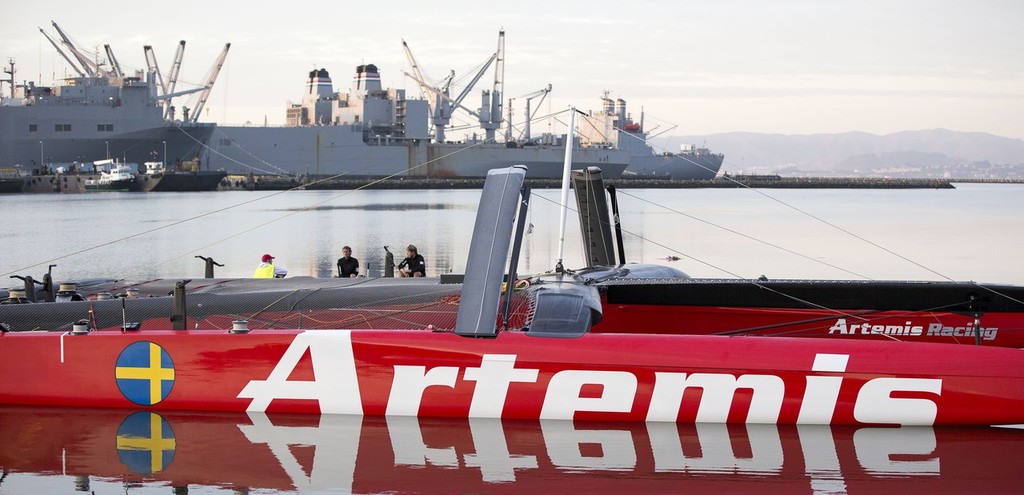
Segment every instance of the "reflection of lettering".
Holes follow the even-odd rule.
[[[796,370],[781,375],[757,373],[689,373],[670,371],[656,371],[652,382],[641,383],[636,373],[623,370],[591,370],[561,369],[545,370],[516,367],[516,354],[482,354],[478,366],[429,366],[425,364],[392,364],[390,386],[384,409],[387,416],[408,416],[429,415],[441,409],[448,412],[460,410],[469,417],[501,418],[510,405],[515,406],[515,417],[573,420],[579,413],[626,414],[652,421],[690,421],[720,423],[740,420],[749,423],[777,423],[786,406],[786,420],[802,424],[831,424],[844,382],[849,355],[818,353],[802,379]],[[350,331],[321,330],[297,335],[266,380],[251,380],[237,396],[251,399],[248,411],[265,411],[274,399],[317,400],[321,413],[364,414]],[[924,394],[940,396],[942,381],[938,379],[866,377],[843,395],[853,397],[853,416],[859,423],[933,425],[938,412],[937,402]],[[308,351],[314,378],[306,380],[288,380]],[[384,363],[367,363],[375,378],[382,376]],[[537,383],[545,387],[542,400],[535,396]],[[425,394],[432,387],[440,388],[437,393]],[[468,395],[460,391],[472,387]]]
[[[900,474],[907,475],[940,475],[940,462],[935,450],[937,445],[934,430],[930,428],[914,427],[901,427],[899,428],[866,428],[856,431],[853,438],[857,459],[867,472],[880,475]],[[929,457],[919,460],[898,460],[893,457],[911,455]]]
[[[812,492],[818,494],[843,494],[847,492],[846,484],[841,471],[838,455],[831,427],[827,425],[810,425],[802,424],[797,427],[797,432],[803,455],[806,475],[810,478]]]
[[[318,426],[278,426],[273,424],[264,413],[250,413],[249,418],[253,425],[239,425],[239,429],[252,444],[266,444],[294,485],[299,491],[312,490],[333,490],[339,487],[352,487],[362,425],[361,416],[337,415],[320,415]],[[291,448],[296,446],[313,447],[314,451],[312,465],[307,472],[296,458]]]
[[[510,482],[515,481],[515,471],[538,467],[537,458],[532,455],[510,454],[504,430],[500,419],[486,418],[471,418],[469,422],[475,453],[471,454],[465,454],[464,459],[466,467],[478,467],[481,471],[483,482]]]
[[[714,448],[701,448],[699,452],[684,452],[678,425],[673,423],[647,423],[657,472],[672,472],[709,473],[720,472],[758,474],[777,472],[781,470],[783,463],[783,453],[777,425],[748,424],[744,426],[751,454],[749,458],[738,458],[734,451],[729,428],[726,424],[698,424],[687,427],[695,429],[698,442],[701,446],[714,446]]]
[[[424,441],[418,418],[406,416],[387,416],[386,421],[394,452],[396,465],[425,466],[430,465],[452,467],[459,467],[458,458],[454,447],[440,448],[433,448],[427,447]]]
[[[479,469],[482,483],[510,483],[531,475],[531,471],[546,469],[566,474],[594,472],[635,472],[653,466],[653,473],[720,474],[753,476],[770,481],[774,475],[786,481],[806,479],[814,493],[846,493],[846,474],[866,472],[870,476],[936,476],[941,474],[935,432],[927,427],[838,429],[825,425],[801,425],[785,428],[772,424],[731,425],[712,423],[682,424],[658,422],[599,428],[593,423],[541,419],[538,423],[505,425],[497,418],[474,418],[468,422],[469,443],[456,439],[465,438],[464,422],[442,425],[453,434],[433,437],[434,445],[427,446],[419,417],[386,417],[386,426],[396,468],[412,468],[412,476],[426,468],[453,469]],[[335,490],[353,486],[359,479],[356,465],[379,465],[382,460],[379,448],[364,444],[364,459],[358,459],[361,435],[366,443],[381,436],[361,433],[362,417],[342,415],[322,415],[317,426],[280,426],[272,424],[265,414],[250,413],[251,425],[238,425],[250,443],[266,445],[299,491]],[[304,466],[294,452],[313,447],[312,466]],[[840,456],[836,441],[840,439],[847,455]],[[516,448],[530,448],[530,454],[516,453]],[[804,470],[794,478],[794,466]],[[548,459],[536,456],[536,452],[545,452]],[[543,446],[539,451],[530,446]]]
[[[636,469],[637,455],[630,431],[577,429],[573,421],[551,420],[541,420],[541,430],[551,463],[558,468],[566,469],[596,471],[598,470],[627,471]]]

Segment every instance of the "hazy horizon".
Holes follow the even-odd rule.
[[[80,47],[102,53],[104,44],[110,44],[122,67],[144,68],[143,45],[152,45],[162,71],[168,72],[179,39],[187,42],[179,88],[202,80],[226,42],[232,46],[201,120],[234,124],[283,124],[286,103],[300,101],[308,71],[324,67],[331,73],[335,91],[347,91],[355,65],[373,63],[380,68],[383,86],[405,88],[410,96],[419,97],[419,87],[402,73],[410,69],[400,42],[407,41],[427,77],[434,83],[456,70],[455,87],[458,92],[496,48],[498,29],[506,30],[505,101],[553,85],[553,91],[538,113],[557,112],[572,104],[584,110],[599,108],[602,94],[625,99],[634,115],[644,109],[647,127],[667,136],[740,132],[814,134],[856,131],[882,135],[906,130],[947,129],[1024,139],[1024,39],[1016,26],[1024,16],[1024,3],[995,0],[972,2],[907,0],[830,3],[805,0],[764,3],[750,0],[714,2],[681,1],[557,3],[517,2],[514,9],[480,9],[476,3],[459,0],[442,12],[411,2],[392,2],[381,8],[348,9],[332,2],[310,1],[285,10],[268,2],[177,2],[152,15],[111,2],[83,3],[55,0],[42,9],[25,1],[8,5],[0,22],[1,62],[15,58],[18,82],[31,81],[46,85],[68,73],[67,65],[37,28],[56,34],[49,21],[56,21]],[[471,108],[479,105],[479,90],[492,87],[494,73],[489,70],[466,100]],[[518,121],[523,111],[521,98],[512,105]],[[477,129],[451,132],[450,138],[459,139]]]

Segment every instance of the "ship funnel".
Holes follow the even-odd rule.
[[[358,91],[381,91],[380,75],[377,66],[372,64],[357,66],[355,76],[353,80],[353,92]]]
[[[620,121],[624,122],[627,116],[626,104],[625,100],[621,98],[617,100],[617,111]]]
[[[329,98],[333,92],[332,82],[327,70],[322,68],[318,70],[315,69],[309,72],[309,79],[307,85],[307,94],[311,95],[315,95],[319,98]]]
[[[607,115],[613,115],[615,112],[615,104],[613,99],[607,98],[602,98],[603,102],[604,112]]]

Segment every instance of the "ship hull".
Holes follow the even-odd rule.
[[[628,173],[643,176],[652,176],[665,177],[675,180],[709,180],[715,178],[721,167],[724,159],[722,154],[707,153],[709,154],[675,154],[653,155],[639,157],[635,156],[631,157]]]
[[[86,191],[86,180],[82,175],[66,174],[58,174],[56,175],[34,175],[26,177],[23,184],[22,192],[31,193],[81,193]]]
[[[213,191],[217,190],[221,180],[227,175],[226,172],[218,171],[200,171],[198,172],[183,172],[163,173],[153,186],[146,191],[151,192],[196,192]]]
[[[561,178],[564,159],[564,146],[523,146],[509,147],[502,143],[428,143],[418,140],[373,140],[363,142],[362,127],[349,125],[313,127],[232,127],[218,126],[211,139],[211,151],[205,161],[211,169],[221,169],[236,173],[287,174],[304,174],[322,177],[344,176],[375,177],[395,176],[483,178],[488,170],[516,165],[527,165],[529,178]],[[599,148],[578,148],[573,151],[573,168],[600,167],[605,177],[619,177],[630,160],[624,151]]]
[[[17,125],[15,130],[11,124],[26,119],[0,119],[8,121],[3,134],[0,138],[0,164],[19,165],[30,168],[39,167],[41,157],[46,164],[79,162],[92,160],[107,156],[114,156],[126,162],[144,162],[164,159],[166,146],[166,159],[168,163],[195,159],[209,140],[213,127],[205,125],[188,126],[166,125],[152,125],[135,130],[107,135],[93,132],[63,132],[44,136],[26,132],[17,132],[23,126],[27,128],[28,124]],[[95,121],[103,117],[85,114],[80,118]],[[64,120],[74,120],[70,116]],[[118,127],[128,127],[127,123]]]

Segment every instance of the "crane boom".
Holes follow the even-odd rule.
[[[425,78],[416,61],[406,41],[402,40],[403,49],[405,53],[411,69],[413,73],[410,77],[417,81],[420,87],[422,97],[426,98],[434,94],[434,88],[425,82]]]
[[[94,77],[106,75],[106,71],[100,68],[99,65],[92,61],[81,52],[73,43],[70,39],[57,24],[56,22],[51,21],[53,26],[62,39],[64,44],[71,52],[81,65],[84,71],[90,76]]]
[[[482,77],[486,71],[495,60],[497,58],[497,54],[495,53],[484,63],[482,67],[466,86],[456,99],[453,100],[455,106],[461,107],[475,116],[480,117],[476,113],[468,110],[461,106],[461,103],[475,85]]]
[[[199,118],[211,91],[215,81],[224,63],[230,47],[230,43],[227,43],[215,62],[206,80],[202,86],[206,88],[200,94],[200,98],[191,118],[191,122],[195,123]]]
[[[115,77],[123,77],[123,72],[116,58],[110,45],[105,43],[104,48],[106,53],[111,67],[111,71]]]
[[[147,63],[147,68],[149,72],[154,73],[161,90],[161,94],[164,95],[168,94],[168,89],[165,83],[156,58],[155,54],[151,45],[144,45],[144,52]]]
[[[77,66],[65,52],[61,49],[60,44],[55,41],[52,37],[41,28],[39,28],[40,31],[44,36],[54,47],[57,51],[66,61],[69,65],[80,77],[84,77],[85,75],[84,71]]]
[[[166,94],[174,94],[177,80],[183,58],[185,45],[185,40],[180,40],[171,69],[168,79],[168,84]],[[170,114],[173,108],[169,103],[165,108],[165,119],[170,118]]]

